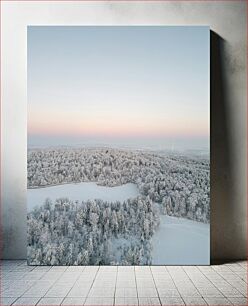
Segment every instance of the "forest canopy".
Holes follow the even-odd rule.
[[[37,208],[28,214],[28,258],[29,264],[38,265],[106,265],[110,264],[114,265],[118,264],[125,265],[146,265],[152,263],[151,252],[151,238],[159,224],[159,213],[149,197],[138,197],[122,202],[105,202],[101,200],[96,200],[78,203],[65,198],[57,199],[54,203],[47,199],[43,205]]]
[[[104,186],[118,186],[127,183],[132,183],[136,184],[141,194],[145,196],[149,196],[152,201],[160,204],[162,213],[173,216],[183,217],[202,222],[209,223],[210,215],[210,179],[209,160],[201,158],[192,158],[181,156],[167,156],[154,153],[114,149],[68,149],[40,149],[28,151],[28,188],[41,187],[66,183],[87,182],[97,182],[97,184]]]

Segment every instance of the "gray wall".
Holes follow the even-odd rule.
[[[212,259],[228,260],[246,258],[246,149],[247,145],[246,140],[246,3],[241,1],[210,2],[180,1],[151,2],[145,3],[138,2],[130,3],[98,2],[94,3],[84,2],[6,2],[2,2],[2,85],[3,89],[2,98],[2,107],[1,186],[1,212],[3,231],[3,257],[9,259],[26,258],[26,122],[27,117],[26,94],[26,26],[38,24],[77,25],[82,24],[120,24],[124,25],[133,24],[141,25],[146,24],[181,25],[209,25],[212,31],[211,38],[211,185],[211,255]]]

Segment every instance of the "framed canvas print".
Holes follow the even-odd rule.
[[[28,264],[35,265],[167,265],[210,264],[210,165],[209,70],[210,32],[208,26],[29,26],[27,31],[28,63],[28,129],[27,182]]]

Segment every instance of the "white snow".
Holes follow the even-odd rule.
[[[152,253],[152,264],[181,265],[208,265],[210,260],[210,225],[181,218],[172,217],[161,215],[161,222],[159,227],[155,233],[152,239],[153,250]]]
[[[39,206],[43,204],[46,198],[49,198],[53,201],[59,198],[67,197],[71,200],[86,201],[86,200],[101,199],[105,201],[119,201],[123,202],[129,198],[133,198],[139,195],[138,187],[134,184],[130,183],[119,186],[112,187],[100,186],[93,182],[83,182],[81,183],[76,183],[53,186],[41,188],[27,189],[27,203],[28,211],[32,210],[35,206]]]
[[[185,219],[161,215],[161,221],[159,227],[152,238],[152,264],[183,265],[188,265],[192,264],[197,265],[205,265],[209,264],[210,256],[210,225]],[[65,196],[71,200],[85,201],[95,199],[101,199],[107,201],[123,201],[129,198],[133,198],[139,195],[139,190],[135,184],[130,183],[119,186],[113,187],[100,186],[93,182],[85,182],[81,183],[74,183],[40,188],[28,189],[27,195],[28,199],[28,211],[31,211],[35,206],[39,206],[43,204],[45,199],[49,197],[52,201]],[[115,247],[118,247],[118,242],[113,240]]]

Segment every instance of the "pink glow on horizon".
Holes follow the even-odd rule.
[[[209,127],[208,120],[202,120],[202,118],[182,117],[177,114],[167,114],[158,114],[154,115],[149,113],[145,114],[129,113],[124,114],[110,113],[96,113],[93,115],[80,112],[75,112],[71,111],[65,112],[57,112],[51,109],[49,113],[45,111],[35,112],[29,112],[28,129],[29,135],[59,136],[90,137],[99,136],[110,137],[125,137],[157,137],[209,137]]]
[[[128,127],[121,124],[114,124],[106,126],[101,122],[99,122],[99,126],[93,125],[86,123],[82,126],[83,125],[78,126],[77,124],[64,124],[63,129],[59,126],[52,124],[47,124],[42,127],[38,125],[33,124],[28,126],[28,133],[33,135],[60,136],[94,136],[117,137],[136,137],[134,136],[143,137],[175,137],[179,136],[190,137],[202,137],[209,136],[208,129],[204,126],[187,125],[174,127],[163,124],[159,124],[155,125],[147,124],[147,126],[143,125],[136,124],[130,123]]]

